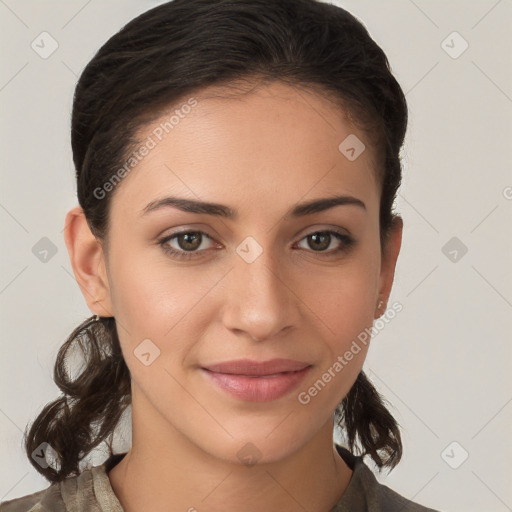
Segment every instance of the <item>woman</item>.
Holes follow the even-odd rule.
[[[380,484],[361,458],[368,454],[379,468],[396,466],[403,454],[399,427],[362,369],[369,346],[367,331],[386,310],[402,236],[402,219],[391,210],[402,175],[399,155],[408,122],[404,94],[390,71],[385,55],[354,16],[340,8],[313,0],[175,0],[150,10],[130,22],[98,51],[82,74],[76,88],[72,120],[72,143],[79,203],[65,218],[65,238],[74,274],[93,316],[77,328],[59,352],[54,377],[65,396],[47,405],[27,432],[25,447],[32,465],[52,483],[47,489],[1,504],[0,510],[161,511],[195,510],[430,511]],[[129,404],[132,412],[132,446],[128,452],[113,454],[111,442],[116,425]],[[110,457],[101,465],[80,471],[80,461],[103,441],[110,444]],[[68,349],[80,347],[86,364],[80,373],[71,377],[67,365]],[[333,443],[335,423],[342,427],[349,448]]]

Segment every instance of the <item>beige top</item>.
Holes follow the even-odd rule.
[[[107,473],[124,457],[125,453],[113,455],[101,465],[85,470],[77,477],[69,477],[62,481],[53,483],[47,488],[28,495],[0,503],[0,512],[125,512],[113,490]],[[354,455],[344,447],[336,445],[337,451],[353,472],[350,482],[341,499],[329,512],[440,512],[433,509],[424,507],[403,497],[388,487],[378,482],[369,467],[365,465],[362,457]]]

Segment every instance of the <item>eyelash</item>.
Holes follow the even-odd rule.
[[[176,233],[158,240],[158,244],[161,246],[163,251],[173,257],[184,260],[187,260],[198,257],[197,254],[208,249],[191,251],[178,250],[171,248],[167,244],[169,241],[181,235],[190,234],[201,234],[212,240],[212,238],[206,233],[202,231],[196,231],[190,230]],[[315,251],[311,250],[310,252],[316,252],[317,254],[331,256],[347,250],[354,245],[355,241],[352,237],[344,233],[334,230],[322,230],[312,232],[304,236],[300,241],[314,234],[331,234],[342,243],[339,248],[328,251]]]

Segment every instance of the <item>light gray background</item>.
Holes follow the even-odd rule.
[[[512,510],[511,467],[512,385],[512,347],[509,327],[512,304],[511,236],[512,182],[512,143],[511,1],[350,0],[337,2],[361,19],[388,56],[394,72],[407,95],[411,117],[404,153],[404,180],[396,205],[404,220],[404,237],[390,303],[402,302],[404,310],[374,338],[365,368],[381,393],[392,403],[391,409],[402,427],[405,452],[403,460],[389,476],[379,474],[377,479],[417,502],[442,510],[499,512]],[[0,417],[0,500],[12,499],[45,488],[49,483],[32,469],[21,448],[22,431],[46,403],[60,395],[51,378],[56,353],[71,331],[90,313],[73,276],[62,234],[65,213],[77,203],[69,136],[72,94],[78,75],[103,42],[134,16],[162,2],[145,0],[44,0],[0,0],[1,38],[3,57],[0,81],[1,125],[1,178],[0,217],[3,245],[0,284],[2,339]],[[58,49],[45,60],[30,47],[45,30],[58,42]],[[55,244],[57,251],[45,264],[33,252],[33,247],[45,236]],[[453,261],[441,250],[453,236],[467,247],[467,253]],[[454,54],[463,49],[463,40],[450,34],[456,30],[470,46],[457,58],[452,58],[442,46]]]

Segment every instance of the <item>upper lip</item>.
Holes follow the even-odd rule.
[[[275,359],[264,361],[258,361],[247,359],[240,359],[204,366],[202,368],[213,372],[238,375],[259,376],[271,375],[286,372],[299,371],[309,366],[311,364],[288,359]]]

